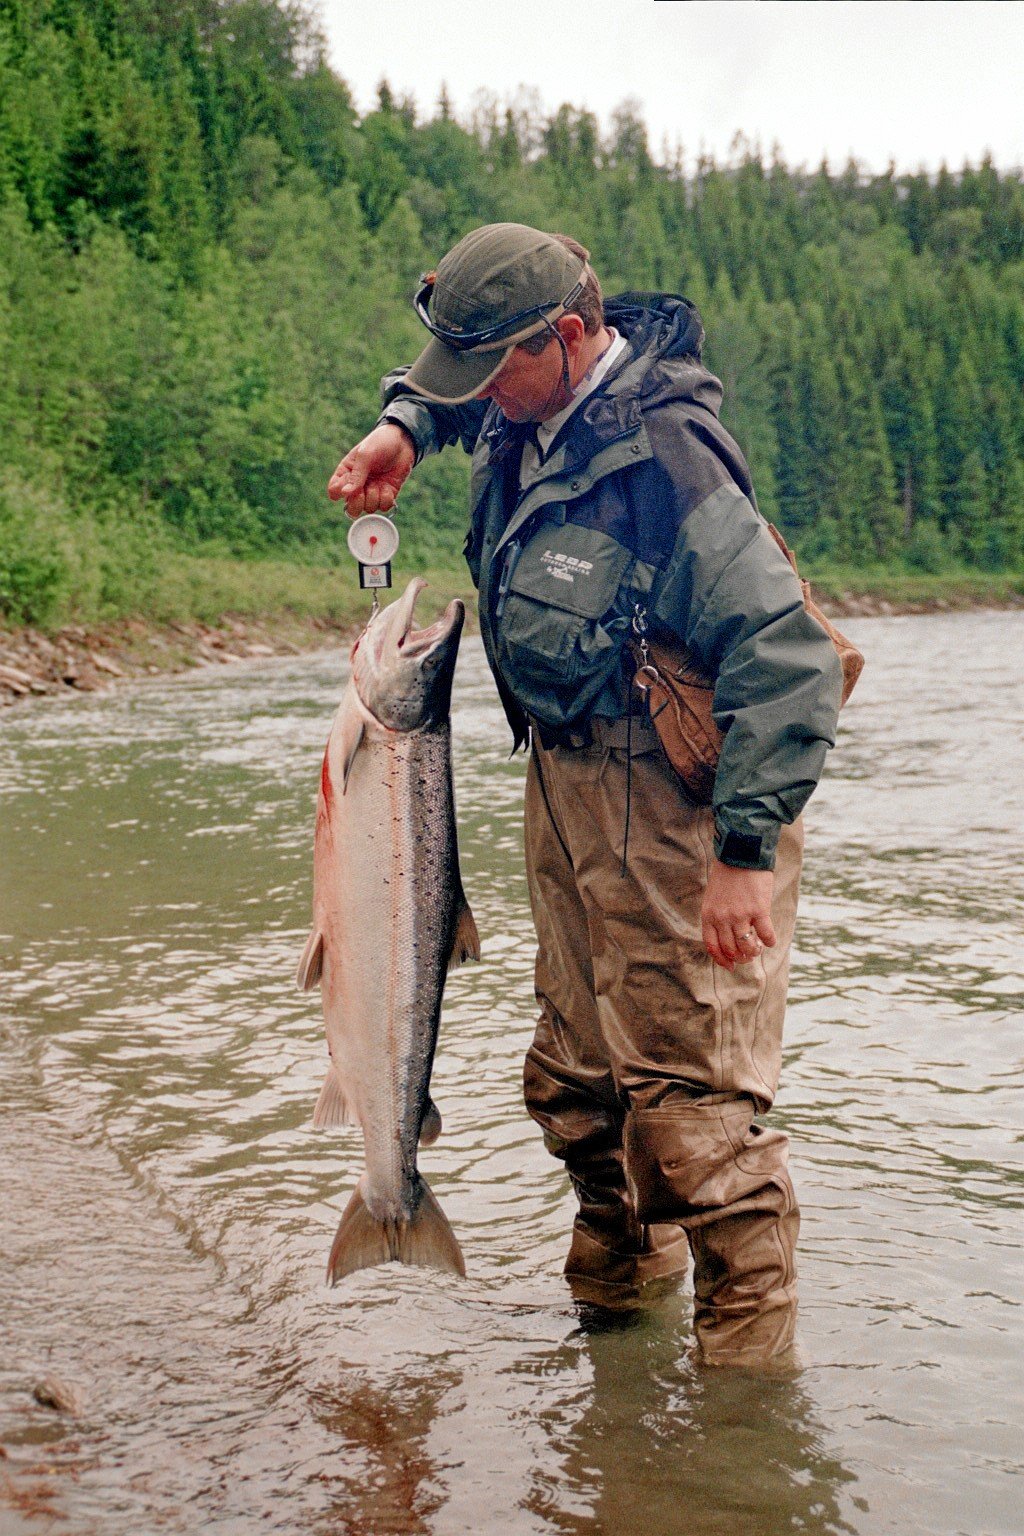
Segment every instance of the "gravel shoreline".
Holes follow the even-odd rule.
[[[357,631],[358,622],[287,615],[257,618],[225,617],[216,626],[190,620],[159,625],[137,617],[95,627],[71,625],[49,634],[34,629],[0,630],[0,707],[38,696],[101,691],[124,679],[173,674],[191,669],[340,646]],[[1001,603],[931,599],[898,603],[873,594],[845,593],[838,597],[815,594],[822,609],[832,618],[944,612],[984,608],[1024,608],[1024,596]]]
[[[224,666],[246,660],[298,653],[342,644],[356,627],[347,622],[289,617],[277,619],[224,618],[217,626],[191,621],[159,625],[135,618],[93,628],[73,625],[47,635],[34,629],[0,631],[0,706],[39,696],[101,691],[125,679],[172,674],[196,668]]]

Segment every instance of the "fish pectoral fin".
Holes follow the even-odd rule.
[[[314,1111],[312,1124],[314,1129],[326,1129],[359,1123],[357,1118],[349,1105],[336,1072],[332,1065],[328,1070]]]
[[[438,1140],[442,1131],[442,1118],[432,1098],[428,1097],[420,1127],[419,1138],[420,1145],[431,1146]]]
[[[404,1264],[434,1268],[465,1277],[465,1264],[458,1242],[440,1206],[425,1180],[418,1178],[419,1201],[414,1213],[408,1220],[377,1221],[366,1204],[362,1191],[362,1180],[353,1193],[339,1224],[328,1261],[327,1280],[332,1285],[346,1274],[393,1260]]]
[[[480,940],[476,924],[469,906],[463,899],[456,922],[451,953],[448,964],[449,968],[460,965],[469,959],[479,960],[481,953]]]
[[[341,724],[341,731],[339,747],[342,766],[342,793],[345,793],[352,766],[364,736],[365,726],[361,714],[355,709],[346,709]]]
[[[308,938],[297,969],[296,978],[298,988],[302,991],[310,991],[320,981],[322,974],[324,937],[322,931],[314,930]]]

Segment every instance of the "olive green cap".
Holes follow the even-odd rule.
[[[552,235],[518,223],[484,225],[464,237],[440,262],[435,273],[426,274],[415,305],[422,320],[437,332],[402,381],[415,392],[440,403],[461,404],[475,397],[501,369],[514,347],[564,314],[567,304],[580,294],[589,266]],[[462,346],[457,339],[463,335],[468,339]]]

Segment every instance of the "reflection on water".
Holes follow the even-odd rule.
[[[567,1377],[582,1367],[590,1382],[574,1396],[539,1411],[550,1441],[546,1464],[537,1471],[530,1507],[544,1516],[548,1528],[564,1533],[680,1530],[682,1519],[709,1536],[782,1531],[846,1532],[855,1529],[841,1517],[839,1494],[853,1477],[828,1450],[828,1439],[798,1373],[774,1376],[746,1371],[703,1370],[689,1363],[686,1333],[668,1305],[655,1314],[620,1316],[592,1312],[543,1365],[544,1376]]]
[[[1024,622],[1010,614],[854,622],[868,664],[809,819],[809,851],[778,1120],[789,1128],[803,1206],[801,1372],[789,1378],[702,1371],[690,1361],[689,1299],[682,1295],[639,1317],[612,1317],[573,1306],[558,1277],[573,1203],[520,1104],[520,1063],[532,1027],[531,942],[520,854],[521,778],[475,642],[465,643],[456,688],[457,783],[465,881],[484,941],[484,962],[451,978],[434,1083],[446,1133],[423,1162],[467,1254],[467,1281],[387,1267],[324,1289],[323,1268],[340,1207],[360,1168],[359,1133],[310,1131],[325,1051],[315,1003],[291,987],[308,920],[313,802],[320,754],[343,677],[339,657],[304,658],[22,708],[5,716],[0,741],[0,1175],[3,1181],[0,1530],[142,1533],[506,1533],[845,1532],[1018,1533],[1019,1411],[1022,917],[1019,792],[1024,766],[1024,699],[1017,667]],[[86,1394],[83,1418],[71,1423],[32,1401],[31,1385],[49,1370]]]

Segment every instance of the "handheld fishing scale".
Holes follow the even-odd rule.
[[[349,529],[347,540],[349,550],[359,566],[360,588],[373,591],[373,612],[378,608],[378,590],[391,588],[391,562],[399,546],[399,532],[390,517],[377,513],[368,513],[356,518]]]

